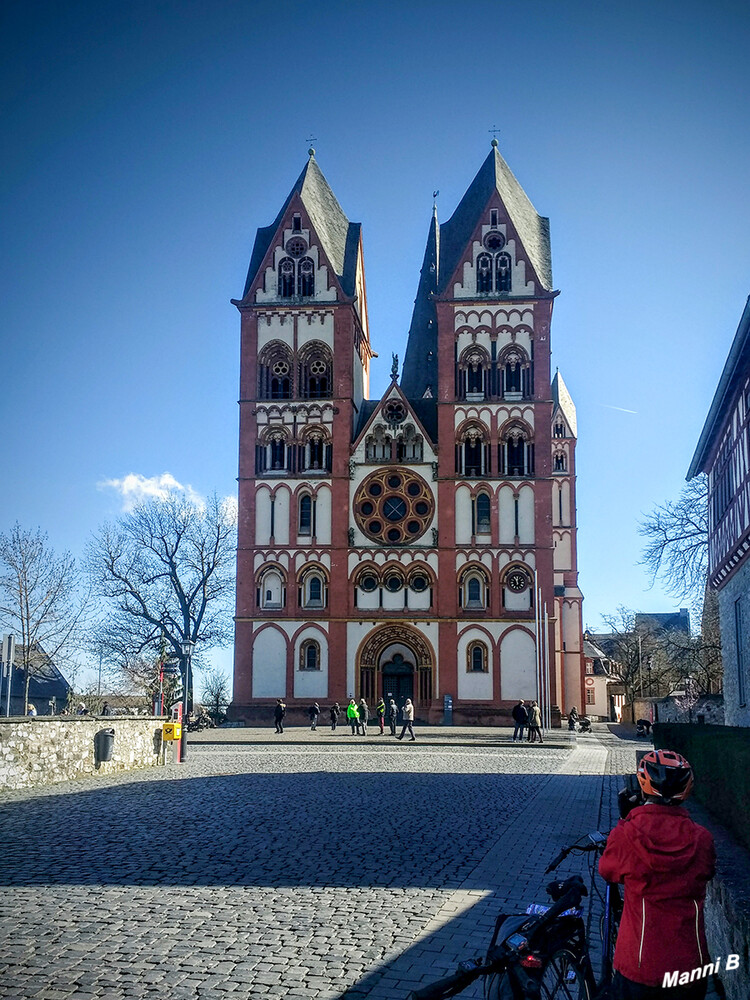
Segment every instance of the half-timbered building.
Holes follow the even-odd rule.
[[[718,590],[724,677],[725,720],[727,725],[750,725],[750,340],[750,302],[749,298],[735,336],[688,473],[688,480],[704,472],[708,477],[708,563],[709,583]]]
[[[550,327],[554,300],[548,220],[539,216],[494,145],[450,219],[441,225],[433,210],[400,380],[395,358],[390,386],[379,400],[367,398],[372,358],[360,225],[348,221],[310,150],[309,160],[271,226],[258,230],[243,295],[235,303],[241,315],[239,523],[233,718],[251,721],[266,719],[277,697],[301,711],[313,700],[345,704],[350,697],[414,699],[418,718],[437,722],[450,707],[455,721],[503,721],[518,698],[539,700],[550,721],[583,700],[581,600],[577,577],[575,495],[576,410],[560,374],[550,377]]]

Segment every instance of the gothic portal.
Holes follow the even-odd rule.
[[[310,151],[308,162],[272,224],[258,230],[242,299],[234,301],[241,314],[239,504],[234,701],[229,713],[234,719],[267,722],[276,699],[284,696],[293,715],[313,701],[346,703],[348,698],[411,697],[421,720],[439,722],[449,695],[455,722],[504,722],[518,698],[537,699],[554,723],[561,710],[585,707],[580,594],[577,582],[575,503],[576,410],[559,372],[550,381],[550,325],[554,299],[548,221],[538,215],[493,142],[491,151],[450,219],[441,226],[433,210],[400,383],[394,362],[391,384],[380,400],[368,399],[371,348],[360,225],[348,221]]]

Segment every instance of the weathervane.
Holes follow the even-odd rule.
[[[495,126],[488,130],[493,136],[492,145],[497,146],[498,144],[497,137],[500,133],[500,129]]]
[[[433,191],[433,209],[437,208],[436,207],[436,199],[439,195],[439,189]]]
[[[315,155],[315,150],[312,145],[313,142],[317,141],[317,137],[310,137],[306,140],[309,145],[308,153],[311,158]]]

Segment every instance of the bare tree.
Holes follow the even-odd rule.
[[[156,655],[166,647],[167,654],[185,664],[182,643],[188,641],[208,647],[225,645],[232,637],[231,599],[234,592],[235,520],[228,506],[215,495],[200,504],[174,493],[164,499],[153,499],[142,503],[115,523],[106,525],[96,534],[89,551],[89,565],[98,589],[108,602],[107,614],[99,626],[97,638],[111,659],[124,666],[143,656]]]
[[[203,680],[202,691],[202,699],[214,721],[218,724],[225,713],[231,699],[231,692],[229,680],[226,674],[217,669],[208,672]]]
[[[88,607],[88,595],[81,590],[79,573],[73,556],[68,551],[58,556],[48,543],[48,536],[39,530],[24,530],[17,522],[8,534],[0,534],[0,624],[20,640],[20,654],[25,675],[24,713],[28,711],[29,684],[36,667],[48,660],[55,662],[69,653]]]
[[[642,560],[650,571],[652,585],[657,576],[662,579],[668,591],[677,597],[689,599],[693,610],[701,619],[701,635],[693,637],[671,633],[662,636],[663,643],[669,650],[670,660],[681,662],[682,680],[689,677],[699,693],[711,693],[721,689],[722,665],[717,594],[708,581],[708,478],[703,474],[689,481],[683,489],[678,500],[659,506],[641,522],[639,532],[647,539]]]
[[[646,540],[642,561],[649,569],[652,585],[657,576],[662,579],[667,590],[679,598],[690,597],[694,606],[702,600],[706,584],[708,556],[708,483],[706,475],[701,475],[689,481],[682,490],[679,499],[656,507],[640,524],[639,532]]]

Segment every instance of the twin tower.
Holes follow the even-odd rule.
[[[367,398],[372,358],[360,224],[349,222],[310,151],[308,161],[271,226],[258,229],[242,299],[234,301],[241,315],[239,517],[233,719],[267,723],[277,697],[301,713],[313,702],[345,704],[349,698],[413,700],[418,720],[441,722],[447,709],[456,723],[504,724],[518,699],[536,699],[552,725],[572,706],[586,709],[580,593],[577,580],[575,482],[576,411],[559,372],[550,380],[550,327],[554,298],[548,220],[539,216],[493,142],[491,150],[449,221],[441,225],[433,212],[400,381],[396,370],[382,399]]]

